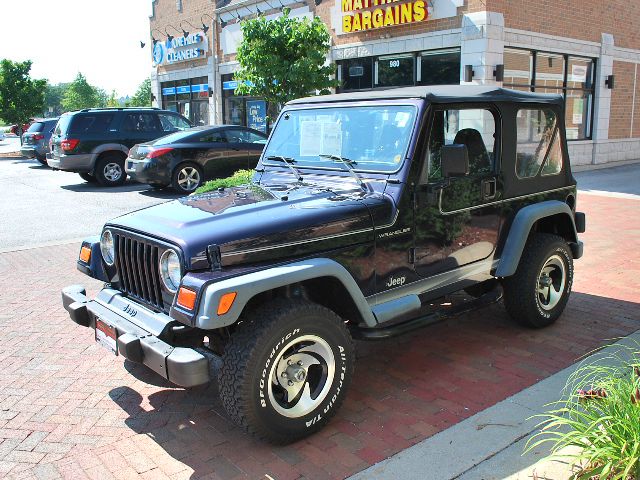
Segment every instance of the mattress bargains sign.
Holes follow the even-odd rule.
[[[153,62],[155,66],[171,64],[204,57],[208,49],[208,43],[207,36],[202,32],[196,32],[185,37],[181,36],[175,37],[170,41],[162,42],[158,41],[153,48]]]
[[[342,26],[342,33],[351,33],[386,27],[415,23],[427,20],[429,15],[426,0],[417,0],[401,3],[397,0],[341,0]]]

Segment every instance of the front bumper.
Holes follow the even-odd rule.
[[[125,298],[118,291],[107,288],[103,289],[93,301],[89,299],[84,288],[78,285],[74,285],[62,289],[63,305],[75,323],[95,330],[97,318],[115,328],[117,337],[116,345],[118,353],[131,361],[143,364],[171,382],[184,387],[190,387],[207,383],[210,379],[208,358],[192,348],[174,347],[158,337],[170,321],[170,317],[152,312],[144,307]],[[130,318],[123,316],[128,314]]]

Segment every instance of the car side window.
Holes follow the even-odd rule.
[[[226,143],[227,139],[224,132],[217,131],[215,132],[210,132],[200,137],[199,141],[209,143]]]
[[[114,113],[102,113],[98,114],[86,114],[76,115],[73,119],[68,133],[72,134],[89,133],[103,133],[107,131],[112,122],[114,117]]]
[[[192,127],[184,120],[184,119],[177,115],[165,113],[159,113],[158,115],[163,131],[167,132],[171,132],[179,130],[184,130]]]
[[[250,143],[266,144],[266,138],[264,137],[249,131],[246,131],[246,141]]]
[[[540,175],[551,175],[559,173],[562,169],[563,159],[560,136],[556,115],[551,109],[522,109],[518,111],[516,119],[517,131],[516,173],[519,178],[530,178]]]
[[[123,124],[123,130],[128,132],[149,133],[162,131],[157,118],[153,113],[131,113],[126,115]]]
[[[469,169],[470,175],[479,175],[493,172],[495,167],[496,133],[496,117],[489,109],[448,109],[435,111],[429,143],[427,163],[429,181],[436,181],[442,179],[441,166],[441,153],[443,145],[462,144],[467,147],[469,158]]]
[[[228,141],[232,143],[244,143],[248,142],[247,132],[243,130],[239,129],[231,128],[233,129],[227,129],[225,133]]]

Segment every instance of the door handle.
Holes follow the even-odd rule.
[[[482,180],[481,186],[482,192],[482,196],[484,200],[493,200],[496,196],[496,181],[495,177],[490,179],[486,179]]]

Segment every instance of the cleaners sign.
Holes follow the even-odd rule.
[[[204,57],[208,49],[208,43],[207,36],[202,32],[196,32],[184,37],[181,36],[175,37],[170,41],[162,42],[158,41],[153,48],[153,60],[154,66],[172,64]]]
[[[364,31],[379,28],[420,22],[428,19],[428,12],[427,5],[425,0],[415,0],[406,2],[402,2],[397,0],[341,0],[342,24],[342,32],[347,33]]]

